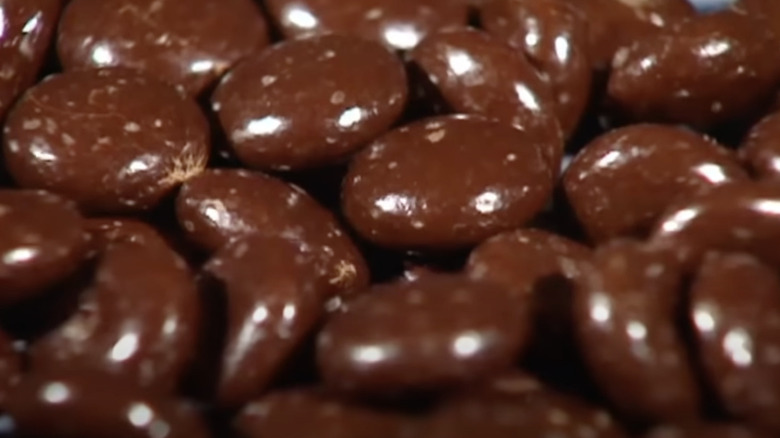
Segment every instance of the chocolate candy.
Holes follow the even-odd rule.
[[[68,5],[63,15],[59,30],[57,47],[61,62],[66,70],[113,67],[125,67],[139,70],[172,84],[191,95],[198,95],[237,62],[268,44],[267,26],[257,6],[250,0],[193,0],[185,2],[174,0],[73,0]]]
[[[357,231],[368,240],[383,246],[397,248],[449,249],[475,244],[496,233],[524,225],[542,209],[550,197],[555,169],[547,158],[555,153],[556,146],[537,143],[531,133],[521,131],[504,124],[475,117],[451,116],[422,120],[388,133],[358,154],[352,162],[343,184],[342,199],[344,214]]]
[[[397,2],[385,0],[348,0],[340,2],[337,7],[329,0],[267,0],[267,5],[282,31],[288,37],[302,37],[330,33],[350,34],[377,41],[394,50],[409,50],[418,44],[428,33],[442,28],[465,25],[468,18],[468,9],[466,3],[460,1],[444,0],[419,0],[412,2]]]
[[[700,400],[697,384],[682,341],[678,336],[674,322],[674,310],[679,302],[680,272],[675,260],[668,253],[633,242],[617,242],[599,249],[594,257],[593,268],[585,271],[575,298],[575,324],[583,355],[593,376],[615,407],[633,419],[647,421],[663,421],[688,420],[698,415]]]
[[[4,149],[7,168],[21,187],[47,189],[73,199],[84,209],[96,212],[130,212],[151,208],[180,183],[199,173],[205,168],[209,153],[208,128],[205,118],[195,103],[181,96],[172,88],[157,81],[124,69],[109,69],[66,73],[52,76],[26,93],[9,115],[5,128]]]
[[[780,172],[780,132],[780,113],[774,113],[767,116],[763,119],[751,129],[741,147],[740,152],[741,156],[752,171],[759,179],[776,179]]]
[[[3,25],[0,35],[0,120],[4,119],[7,111],[19,94],[33,84],[45,59],[59,16],[61,0],[6,0],[0,6],[0,15]]]
[[[315,389],[296,389],[271,393],[262,398],[247,405],[240,413],[235,421],[235,427],[245,438],[363,438],[367,437],[380,438],[401,438],[415,436],[412,422],[399,415],[395,415],[348,403],[327,396]]]
[[[319,368],[325,382],[338,390],[370,395],[393,395],[399,393],[443,389],[478,380],[509,367],[516,358],[525,340],[527,325],[522,301],[511,291],[486,282],[479,282],[455,275],[431,274],[422,276],[416,281],[406,281],[374,286],[364,295],[351,302],[344,313],[334,314],[319,334],[317,345],[317,357]]]
[[[761,426],[775,434],[780,433],[780,419],[776,416],[780,405],[780,280],[774,268],[763,265],[753,257],[745,254],[728,254],[710,253],[703,261],[692,289],[691,315],[699,341],[699,350],[710,381],[716,387],[725,406],[731,414]]]
[[[615,56],[608,86],[609,95],[624,113],[636,119],[683,123],[706,129],[744,116],[767,101],[780,76],[780,60],[773,55],[779,38],[758,20],[732,12],[719,12],[701,16],[676,26],[664,33],[642,39]]]
[[[543,79],[549,82],[554,93],[554,102],[555,112],[567,138],[577,126],[590,97],[592,74],[588,53],[587,38],[588,25],[585,14],[578,8],[564,0],[541,0],[529,1],[507,0],[492,0],[485,3],[480,10],[482,24],[488,32],[497,38],[522,51],[540,72]]]
[[[183,185],[176,202],[176,213],[180,223],[190,239],[208,251],[214,251],[235,238],[256,234],[287,237],[300,240],[309,246],[325,260],[324,277],[328,286],[325,299],[351,294],[366,286],[369,280],[368,269],[360,253],[333,216],[302,190],[297,187],[263,174],[237,170],[209,170]]]
[[[219,402],[232,406],[240,406],[265,389],[299,345],[305,340],[318,322],[323,312],[324,281],[323,264],[318,262],[316,253],[303,242],[275,237],[255,236],[236,240],[222,248],[204,268],[223,283],[228,303],[228,327],[218,386]]]
[[[531,64],[516,50],[492,38],[487,34],[471,29],[453,29],[431,34],[411,52],[411,59],[427,74],[428,78],[455,112],[477,114],[513,125],[533,136],[535,142],[543,145],[545,149],[550,151],[550,159],[557,165],[560,161],[562,153],[562,135],[554,111],[552,92],[549,85],[541,79]]]
[[[102,374],[113,376],[153,391],[166,392],[176,389],[182,375],[194,355],[196,330],[200,320],[200,304],[193,278],[181,258],[165,245],[162,238],[145,242],[115,241],[105,247],[100,256],[93,283],[81,296],[77,312],[55,330],[33,344],[30,352],[33,369],[41,371],[65,371],[83,376]]]
[[[378,44],[353,37],[333,35],[283,43],[249,58],[240,64],[223,79],[213,96],[213,106],[238,158],[249,167],[282,170],[309,168],[341,161],[389,128],[400,115],[406,102],[407,90],[406,78],[402,63],[391,53]],[[360,74],[356,76],[356,66],[360,66]]]
[[[94,375],[73,375],[65,373],[26,375],[10,394],[7,409],[16,427],[17,436],[23,438],[44,437],[81,438],[99,438],[109,436],[119,438],[159,437],[180,438],[207,438],[208,434],[204,425],[194,410],[173,399],[152,396],[145,392],[116,380]]]
[[[58,196],[41,191],[13,190],[0,190],[0,284],[0,304],[7,305],[26,299],[38,294],[76,271],[86,257],[88,247],[84,221],[73,203]]]
[[[617,129],[595,139],[580,152],[569,166],[564,177],[566,193],[576,215],[591,239],[598,242],[621,236],[645,236],[666,208],[676,200],[683,201],[700,191],[736,181],[746,180],[747,176],[733,155],[723,147],[701,135],[676,127],[648,124],[640,124]]]
[[[656,428],[645,435],[645,438],[764,438],[764,435],[740,425],[734,424],[694,424],[683,426],[664,426]]]

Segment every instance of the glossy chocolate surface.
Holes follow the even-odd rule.
[[[410,391],[443,389],[478,380],[509,367],[517,357],[524,342],[528,323],[522,303],[514,292],[486,282],[479,282],[455,275],[427,274],[416,280],[374,286],[364,295],[350,302],[345,312],[333,315],[319,334],[317,345],[318,366],[327,385],[345,391],[372,394],[395,394]]]
[[[27,92],[9,115],[4,137],[4,151],[7,168],[18,184],[26,188],[46,189],[73,199],[84,209],[97,212],[131,212],[151,208],[179,184],[205,169],[209,153],[208,127],[205,118],[196,104],[163,83],[123,69],[108,69],[65,73],[52,76]]]
[[[390,132],[359,153],[353,161],[343,183],[342,202],[344,214],[352,225],[365,238],[382,246],[401,248],[450,249],[474,244],[498,232],[525,225],[543,208],[551,194],[554,171],[546,158],[549,151],[535,142],[532,135],[503,124],[471,116],[449,116],[422,120]]]
[[[238,158],[246,165],[253,168],[283,170],[310,168],[341,161],[389,128],[399,117],[406,103],[407,91],[406,75],[399,59],[379,44],[350,36],[331,35],[300,40],[284,42],[247,59],[225,76],[212,97],[212,108],[218,115],[222,126]]]
[[[767,116],[754,126],[752,128],[747,135],[739,151],[741,156],[749,168],[758,179],[769,179],[776,180],[780,174],[780,113],[774,113]]]
[[[191,95],[196,95],[212,84],[238,61],[267,45],[269,41],[266,23],[257,6],[250,0],[189,0],[185,2],[177,0],[73,0],[66,6],[58,32],[58,53],[65,70],[114,67],[124,67],[138,70],[174,85]]]
[[[668,206],[678,200],[684,200],[703,190],[736,181],[747,181],[747,175],[734,155],[724,147],[697,133],[676,127],[650,124],[640,124],[617,129],[594,139],[573,159],[564,176],[564,185],[568,199],[578,219],[592,240],[599,242],[622,236],[645,236]]]

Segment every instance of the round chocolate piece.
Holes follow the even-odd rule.
[[[736,424],[730,424],[707,423],[703,424],[693,424],[682,426],[663,426],[657,427],[645,435],[644,438],[767,438],[769,437],[755,431],[751,430],[744,426]]]
[[[59,26],[58,53],[65,70],[113,67],[123,67],[136,69],[174,85],[191,95],[199,94],[212,84],[239,60],[266,46],[269,42],[267,27],[258,7],[250,0],[87,0],[73,0],[68,4]]]
[[[736,13],[725,11],[697,17],[674,27],[666,32],[639,40],[633,45],[616,54],[608,86],[608,94],[622,111],[634,119],[683,123],[702,128],[708,128],[745,116],[769,101],[780,76],[780,59],[774,55],[779,42],[778,37],[758,20]]]
[[[442,28],[466,25],[468,18],[468,5],[462,1],[442,0],[391,1],[385,0],[345,0],[335,4],[330,0],[267,0],[266,4],[286,37],[303,37],[331,33],[349,34],[380,42],[389,48],[402,51],[412,49],[429,33]]]
[[[410,421],[401,416],[387,413],[329,398],[314,389],[297,389],[272,393],[246,406],[239,414],[235,421],[235,427],[245,438],[367,438],[403,438],[417,435],[410,434],[414,429]]]
[[[540,0],[530,1],[508,0],[490,0],[480,8],[482,24],[491,35],[517,49],[521,49],[534,66],[540,71],[542,79],[549,82],[554,95],[553,107],[565,136],[569,137],[577,126],[589,100],[592,83],[592,69],[588,54],[588,25],[585,14],[578,8],[564,0]]]
[[[616,408],[634,420],[655,422],[664,421],[689,420],[699,415],[700,400],[699,389],[682,340],[678,335],[674,318],[678,303],[681,274],[674,258],[667,253],[639,243],[620,241],[599,249],[594,257],[593,266],[584,272],[578,293],[574,297],[574,318],[581,351],[595,380]]]
[[[0,266],[0,304],[5,305],[23,300],[43,291],[72,274],[86,258],[88,247],[84,220],[73,203],[57,196],[46,192],[22,190],[7,190],[0,190]]]
[[[748,421],[776,434],[780,433],[780,418],[776,415],[780,407],[780,278],[776,271],[777,267],[767,267],[748,254],[733,254],[709,253],[700,268],[692,290],[691,320],[698,336],[700,354],[711,383],[717,390],[724,405],[731,414]]]
[[[595,139],[582,150],[571,163],[564,176],[564,185],[568,199],[577,217],[592,240],[602,241],[621,236],[644,236],[667,207],[677,200],[684,200],[703,190],[725,184],[749,179],[732,152],[701,135],[678,127],[648,124],[640,124],[617,129]]]
[[[319,334],[317,345],[317,359],[321,374],[328,385],[339,390],[369,395],[392,395],[397,393],[443,389],[478,380],[509,367],[517,357],[524,342],[527,329],[526,310],[516,293],[489,283],[479,282],[455,275],[428,274],[415,281],[405,281],[375,286],[365,294],[350,302],[345,312],[333,315]]]
[[[222,356],[217,393],[220,404],[239,407],[264,391],[289,358],[308,337],[322,316],[325,291],[323,263],[318,261],[319,254],[302,242],[283,238],[256,236],[237,239],[222,248],[205,266],[205,270],[222,282],[227,297],[228,329]]]
[[[780,176],[780,113],[774,113],[767,116],[763,119],[751,129],[741,147],[739,153],[755,176],[761,179],[770,179],[777,180]]]
[[[376,43],[349,36],[330,35],[282,43],[243,61],[222,80],[212,98],[213,106],[238,158],[246,165],[255,168],[285,170],[315,167],[341,161],[385,131],[398,119],[405,106],[407,95],[407,83],[403,64],[395,55]]]
[[[471,116],[450,116],[422,120],[386,134],[356,156],[344,180],[342,198],[344,214],[359,233],[372,242],[391,248],[449,249],[475,244],[496,233],[524,225],[542,209],[551,196],[554,170],[543,147],[535,141],[532,134],[515,129],[508,125]]]
[[[452,29],[431,34],[411,52],[411,58],[425,73],[447,102],[456,112],[482,115],[514,126],[521,130],[526,131],[550,153],[549,159],[558,167],[563,151],[562,133],[554,112],[553,96],[549,84],[544,82],[522,53],[482,32],[472,29]]]
[[[180,183],[199,173],[205,168],[209,155],[209,136],[207,122],[196,103],[183,97],[172,88],[157,81],[124,69],[109,69],[71,72],[51,77],[27,92],[9,115],[5,129],[4,150],[7,168],[21,187],[47,189],[75,200],[82,208],[96,212],[127,212],[148,209],[156,204]]]
[[[324,279],[328,285],[326,299],[348,295],[358,291],[369,284],[368,269],[362,255],[331,213],[321,206],[300,188],[264,174],[237,170],[208,170],[183,185],[176,202],[176,209],[178,220],[190,239],[206,251],[215,251],[232,240],[240,237],[256,234],[267,236],[281,236],[300,240],[308,245],[325,260]]]
[[[21,93],[33,84],[46,57],[57,23],[61,6],[61,0],[4,0],[0,6],[0,20],[2,27],[0,34],[0,120],[4,119],[7,111]]]
[[[116,377],[126,382],[158,392],[169,392],[177,389],[183,374],[195,354],[197,328],[200,324],[201,306],[194,279],[179,256],[166,246],[161,239],[147,242],[115,241],[106,246],[100,256],[93,284],[81,295],[77,312],[55,330],[34,343],[30,350],[32,368],[37,371],[54,372],[66,371],[90,376],[100,374]]]

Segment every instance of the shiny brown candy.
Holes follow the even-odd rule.
[[[711,383],[717,389],[723,403],[731,414],[775,433],[780,433],[780,420],[777,415],[780,405],[780,278],[776,272],[776,267],[767,267],[750,255],[710,253],[701,266],[692,290],[691,318],[698,338],[700,354]]]
[[[665,252],[633,242],[618,242],[602,248],[594,256],[593,267],[585,272],[574,300],[575,325],[582,353],[595,380],[617,409],[633,419],[643,421],[671,421],[695,419],[699,413],[700,403],[699,389],[684,346],[674,322],[675,309],[680,301],[679,290],[681,278],[679,267],[673,257]]]
[[[317,260],[318,254],[303,242],[275,237],[255,236],[236,240],[222,248],[205,266],[205,270],[222,282],[228,302],[228,326],[217,392],[220,403],[232,406],[240,406],[265,389],[290,357],[307,338],[319,321],[323,311],[324,283],[323,264]]]
[[[727,11],[697,17],[674,27],[666,32],[640,40],[630,47],[616,54],[608,86],[608,94],[623,113],[635,119],[683,123],[702,128],[708,128],[745,116],[771,100],[771,93],[780,78],[780,60],[774,55],[779,38],[759,21],[750,17]]]
[[[0,6],[0,15],[3,25],[0,34],[0,120],[4,119],[7,111],[21,93],[34,83],[41,67],[45,60],[57,23],[61,6],[61,0],[6,0]]]
[[[26,299],[45,291],[49,287],[75,272],[87,256],[88,244],[84,220],[73,203],[58,196],[41,191],[13,190],[5,189],[0,191],[0,264],[0,304],[7,305]]]
[[[681,426],[664,426],[656,427],[645,435],[644,438],[768,438],[767,436],[755,431],[749,429],[741,425],[724,423],[724,424],[712,423],[714,424],[696,424]]]
[[[199,94],[241,59],[266,46],[269,42],[267,27],[258,7],[250,0],[191,0],[183,2],[176,0],[73,0],[68,4],[59,27],[57,50],[65,70],[113,67],[125,67],[139,70],[177,86],[191,95]]]
[[[520,52],[480,31],[472,29],[450,29],[431,34],[411,52],[411,58],[427,75],[429,80],[455,112],[482,115],[514,126],[528,133],[549,152],[551,161],[559,164],[562,154],[562,134],[554,112],[553,96],[549,85],[543,81],[534,68]]]
[[[568,138],[577,126],[589,100],[592,78],[592,71],[588,53],[587,39],[588,25],[586,17],[578,7],[563,0],[536,0],[532,1],[510,0],[492,0],[486,2],[480,9],[481,21],[487,32],[517,49],[522,50],[534,66],[540,71],[542,78],[549,82],[554,95],[554,108],[563,131]]]
[[[517,357],[525,340],[527,328],[526,311],[515,293],[487,282],[479,282],[455,275],[428,274],[415,281],[405,281],[372,287],[367,293],[351,302],[345,312],[333,315],[320,333],[317,342],[317,357],[319,368],[325,382],[338,390],[368,395],[394,395],[398,393],[444,389],[478,380],[509,367]]]
[[[212,98],[212,105],[237,156],[246,165],[253,168],[285,170],[315,167],[341,161],[389,128],[399,117],[406,103],[407,85],[403,64],[391,53],[376,43],[349,36],[330,35],[282,43],[243,61],[222,80]]]
[[[598,137],[586,146],[574,159],[564,175],[564,185],[568,199],[578,219],[592,240],[599,242],[621,236],[645,236],[660,215],[676,200],[684,200],[703,190],[736,181],[747,180],[747,175],[731,152],[703,136],[682,128],[650,124],[640,124],[617,129]]]
[[[739,152],[749,168],[759,179],[777,179],[780,174],[780,113],[774,113],[767,116],[758,123],[751,129],[743,143]]]
[[[551,196],[554,170],[547,158],[549,150],[535,141],[531,134],[501,123],[470,116],[450,116],[422,120],[388,133],[359,153],[353,161],[343,183],[342,202],[345,216],[363,237],[382,246],[397,248],[449,249],[475,244],[496,233],[524,225],[540,211]]]
[[[239,414],[234,423],[237,430],[246,438],[363,438],[367,437],[378,438],[400,438],[411,437],[414,430],[412,422],[399,415],[395,415],[340,401],[329,397],[314,389],[296,389],[271,393],[247,405]]]
[[[146,392],[112,379],[88,374],[55,373],[26,375],[11,391],[7,411],[14,423],[18,436],[22,438],[52,437],[65,438],[101,438],[109,436],[117,438],[165,437],[170,438],[205,438],[209,436],[205,426],[195,410],[174,399],[153,396]]]
[[[108,375],[156,392],[168,392],[177,388],[183,373],[194,355],[197,328],[200,323],[201,308],[194,280],[181,258],[160,240],[146,242],[116,241],[107,245],[100,254],[93,282],[81,295],[77,311],[59,327],[33,344],[30,353],[33,370],[42,371],[66,371],[88,376],[99,374]]]
[[[337,6],[329,0],[267,0],[268,8],[286,37],[301,37],[333,33],[354,35],[379,42],[392,49],[399,50],[408,50],[413,48],[428,34],[439,29],[465,25],[468,18],[468,8],[464,2],[445,0],[390,1],[386,0],[350,0],[340,1]]]
[[[255,234],[287,237],[301,240],[326,259],[325,279],[329,286],[326,299],[351,294],[366,286],[369,281],[368,269],[362,255],[331,213],[318,204],[313,198],[297,187],[261,173],[254,173],[238,170],[208,170],[184,185],[176,200],[176,211],[179,222],[190,239],[208,251],[214,251],[235,238]]]
[[[9,115],[5,128],[4,149],[7,168],[18,184],[26,188],[47,189],[73,199],[84,209],[100,212],[129,212],[147,209],[155,205],[180,183],[199,173],[205,168],[209,153],[208,128],[205,118],[196,104],[180,95],[172,88],[157,81],[124,69],[109,69],[73,72],[52,76],[26,93]]]

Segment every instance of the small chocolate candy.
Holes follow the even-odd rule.
[[[246,165],[253,168],[285,170],[315,167],[341,161],[385,131],[398,119],[406,103],[407,83],[403,65],[397,57],[376,43],[349,36],[329,35],[282,43],[247,59],[225,76],[213,95],[213,106],[237,156]]]
[[[699,351],[710,382],[717,390],[724,405],[731,414],[776,434],[780,433],[780,419],[777,414],[780,409],[780,280],[775,267],[767,267],[750,255],[740,254],[709,253],[700,267],[691,295],[691,317],[699,342]]]
[[[0,33],[0,120],[4,119],[7,111],[21,93],[33,84],[46,57],[57,23],[61,6],[61,0],[4,0],[0,6],[0,19],[2,26]]]
[[[678,127],[649,124],[640,124],[617,129],[594,139],[573,159],[564,176],[564,185],[568,199],[578,219],[591,239],[598,242],[621,236],[645,236],[660,215],[676,200],[685,200],[700,191],[728,183],[747,180],[747,175],[732,152],[701,135]]]
[[[158,392],[168,392],[176,389],[185,370],[194,354],[197,328],[200,322],[200,301],[193,277],[181,259],[160,239],[145,242],[115,241],[107,245],[100,256],[93,284],[82,294],[77,312],[55,330],[33,344],[30,353],[33,370],[41,371],[67,371],[91,376],[97,374],[114,376],[128,382]]]
[[[447,116],[422,120],[390,132],[359,153],[352,162],[343,184],[342,198],[344,214],[357,231],[368,240],[383,246],[395,248],[448,249],[475,244],[496,233],[524,225],[542,209],[551,196],[554,171],[548,158],[558,146],[537,143],[532,134],[515,129],[508,125],[474,116]]]
[[[608,86],[608,95],[628,117],[649,121],[663,121],[689,124],[701,128],[707,128],[745,116],[771,101],[772,92],[780,77],[780,59],[774,55],[779,41],[773,32],[756,19],[727,11],[697,17],[657,35],[638,40],[634,45],[616,54]]]
[[[580,283],[580,289],[574,298],[575,310],[575,326],[583,355],[594,378],[616,408],[634,420],[647,421],[671,421],[695,419],[699,414],[700,402],[699,389],[682,340],[678,335],[674,320],[676,307],[680,301],[679,291],[681,276],[676,260],[668,253],[640,243],[617,241],[599,249],[594,257],[593,268],[586,270]]]
[[[468,19],[468,8],[465,2],[448,0],[420,0],[410,1],[374,0],[345,0],[335,4],[330,0],[266,0],[267,5],[282,31],[288,37],[302,37],[330,33],[349,34],[380,42],[390,48],[397,50],[408,50],[413,48],[429,33],[442,28],[465,25]]]
[[[416,281],[404,281],[372,287],[367,293],[350,302],[345,312],[333,315],[319,334],[317,346],[318,365],[324,380],[331,388],[366,395],[394,395],[398,393],[444,389],[478,380],[509,367],[517,357],[525,341],[527,326],[522,300],[513,292],[486,282],[478,282],[462,276],[429,273]]]
[[[562,133],[554,111],[553,97],[550,85],[542,80],[533,66],[527,61],[522,53],[485,33],[472,29],[450,29],[431,34],[411,52],[411,58],[427,75],[429,80],[455,112],[482,115],[514,126],[533,135],[534,140],[551,151],[550,160],[559,164],[563,150]]]
[[[741,147],[740,154],[754,175],[760,179],[771,179],[776,180],[780,175],[780,113],[774,113],[765,117],[751,129]]]
[[[269,41],[267,27],[258,7],[250,0],[189,0],[184,2],[176,0],[72,0],[66,8],[59,27],[58,42],[58,53],[65,70],[113,67],[123,67],[136,69],[174,85],[191,95],[200,94],[238,61],[267,45]]]
[[[726,423],[704,423],[702,424],[692,424],[681,426],[660,426],[655,428],[646,434],[643,438],[769,438],[765,435],[748,428],[743,425]]]
[[[31,297],[75,272],[87,256],[88,246],[84,220],[72,202],[55,195],[41,191],[0,189],[0,266],[0,304],[8,305]]]
[[[26,93],[9,115],[5,128],[4,147],[7,168],[21,187],[47,189],[73,199],[84,209],[97,212],[131,212],[150,208],[178,185],[204,169],[209,155],[209,136],[207,122],[196,103],[183,97],[171,87],[123,68],[70,72],[50,77]]]
[[[383,438],[406,438],[415,436],[412,422],[402,416],[379,411],[353,404],[343,402],[326,396],[316,389],[297,389],[275,392],[249,404],[241,411],[235,421],[235,428],[246,438]]]
[[[301,241],[256,235],[251,237],[237,239],[222,248],[205,266],[205,270],[222,282],[227,297],[228,317],[228,328],[221,364],[217,395],[220,403],[230,406],[240,406],[267,388],[286,361],[307,338],[322,317],[325,292],[323,264],[317,260],[319,255]]]
[[[348,295],[368,286],[369,274],[365,261],[351,239],[347,236],[334,216],[298,187],[266,175],[239,170],[209,170],[184,184],[176,202],[176,210],[179,222],[191,240],[207,251],[215,251],[233,239],[253,234],[261,234],[267,236],[280,236],[299,239],[326,259],[325,279],[329,286],[325,299]]]
[[[592,70],[587,47],[588,25],[585,14],[578,8],[564,0],[540,0],[530,1],[508,0],[492,0],[485,3],[480,10],[482,23],[488,33],[522,51],[540,72],[543,79],[549,82],[553,92],[555,112],[566,137],[570,136],[577,126],[589,100],[592,80]]]
[[[7,411],[14,423],[18,438],[52,437],[73,438],[96,438],[103,437],[128,438],[155,437],[178,438],[205,438],[209,436],[205,425],[195,410],[174,399],[155,396],[117,380],[91,374],[72,374],[66,373],[38,374],[34,373],[25,376],[9,393]]]

